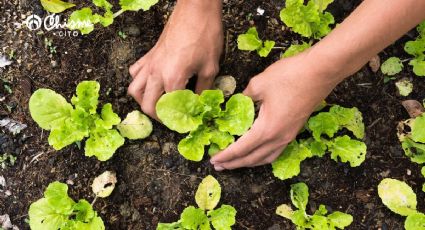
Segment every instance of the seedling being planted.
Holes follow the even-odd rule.
[[[276,214],[283,217],[288,219],[297,226],[297,229],[333,230],[338,229],[343,229],[351,224],[354,218],[350,215],[342,212],[336,211],[332,213],[327,215],[328,211],[325,205],[321,204],[317,210],[315,211],[313,215],[308,215],[306,211],[309,195],[308,186],[303,182],[291,185],[290,195],[292,203],[298,210],[293,210],[289,205],[283,204],[276,208]]]
[[[99,115],[97,112],[100,84],[95,81],[83,81],[77,86],[76,95],[72,97],[71,104],[67,102],[65,98],[50,89],[38,89],[31,97],[29,103],[29,107],[31,115],[34,120],[41,128],[51,131],[48,139],[49,143],[54,149],[59,150],[73,143],[78,142],[88,137],[85,143],[85,156],[95,156],[98,160],[103,161],[110,159],[118,148],[124,144],[124,137],[135,139],[139,139],[147,137],[152,132],[152,125],[149,119],[144,115],[139,113],[130,115],[122,124],[119,116],[113,112],[112,104],[108,103],[103,106]],[[120,134],[117,130],[112,127],[119,125]]]
[[[405,183],[405,182],[394,179],[387,178],[382,180],[378,186],[378,194],[382,201],[384,205],[388,207],[392,211],[402,216],[407,216],[403,227],[407,230],[421,230],[425,229],[425,214],[419,212],[416,207],[417,205],[417,200],[416,195],[410,186]]]
[[[364,136],[365,129],[361,112],[356,108],[345,108],[337,105],[333,105],[328,112],[322,112],[310,118],[306,125],[307,132],[311,133],[312,137],[306,139],[296,140],[290,143],[272,165],[274,175],[280,179],[285,180],[293,177],[299,174],[301,162],[312,157],[323,157],[326,152],[330,152],[332,159],[336,161],[348,162],[352,168],[359,166],[365,159],[367,148],[365,143],[357,139],[362,139]],[[348,135],[335,136],[340,130],[348,130],[357,138],[353,139]]]
[[[190,133],[187,137],[181,140],[178,145],[178,149],[181,155],[189,160],[196,161],[201,161],[204,154],[204,147],[210,145],[207,153],[211,156],[224,149],[229,145],[234,142],[234,135],[239,136],[243,135],[252,125],[254,118],[254,103],[250,98],[241,94],[233,95],[226,104],[225,110],[222,110],[221,106],[224,101],[224,96],[222,90],[205,90],[200,96],[189,90],[178,90],[164,95],[159,100],[156,106],[156,112],[160,120],[170,129],[182,133]]]
[[[215,178],[211,176],[208,176],[202,180],[195,195],[195,200],[199,208],[195,208],[194,206],[190,206],[184,209],[178,221],[173,223],[159,223],[156,230],[184,230],[211,229],[211,224],[215,230],[230,230],[231,226],[235,224],[235,217],[237,212],[234,207],[227,205],[223,205],[219,208],[215,209],[220,200],[221,194],[221,186]]]
[[[79,230],[83,229],[90,230],[103,230],[106,229],[102,220],[89,202],[84,199],[79,200],[77,203],[68,196],[68,185],[58,182],[52,182],[47,188],[44,193],[44,197],[31,204],[29,210],[29,225],[32,230]]]
[[[256,27],[252,27],[244,34],[239,35],[237,41],[239,50],[248,51],[256,51],[260,57],[267,57],[275,45],[274,41],[267,40],[263,42],[259,37],[258,34]]]

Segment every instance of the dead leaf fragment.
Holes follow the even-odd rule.
[[[425,108],[423,106],[419,101],[413,100],[406,100],[401,102],[403,106],[409,114],[409,115],[411,118],[415,118],[419,116],[423,113],[425,112]]]
[[[98,198],[99,197],[104,198],[109,196],[115,188],[115,184],[117,183],[116,174],[115,172],[107,171],[106,171],[99,176],[95,178],[92,184],[92,190]]]
[[[377,55],[373,57],[369,62],[369,66],[374,73],[378,72],[379,69],[381,64],[380,62],[380,58],[379,55]]]

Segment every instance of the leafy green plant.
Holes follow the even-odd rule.
[[[231,229],[231,226],[235,224],[236,211],[235,208],[229,205],[223,205],[219,208],[215,209],[220,200],[221,194],[221,186],[215,178],[210,175],[204,178],[199,186],[195,195],[195,200],[199,208],[195,208],[194,206],[190,206],[184,209],[178,221],[173,223],[159,223],[156,230],[186,230],[211,229],[211,224],[215,230],[226,230]]]
[[[405,121],[400,122],[398,126],[398,137],[402,145],[402,147],[405,153],[411,160],[411,161],[416,163],[421,164],[425,163],[425,115],[424,113],[417,117],[409,119]]]
[[[58,182],[52,182],[47,188],[44,193],[44,197],[31,204],[29,210],[29,225],[32,230],[79,230],[83,229],[90,230],[101,230],[105,229],[104,224],[101,218],[93,208],[91,204],[84,199],[82,199],[77,202],[73,201],[68,195],[68,185]]]
[[[264,42],[259,38],[258,33],[256,27],[252,27],[244,34],[239,35],[237,41],[239,50],[250,51],[257,51],[258,55],[261,57],[267,57],[275,45],[275,41],[265,40]]]
[[[405,221],[404,226],[406,230],[416,230],[425,229],[425,214],[418,212],[416,208],[417,204],[417,200],[416,195],[410,186],[405,183],[405,182],[389,178],[387,178],[382,180],[378,186],[378,194],[382,201],[384,205],[388,207],[392,211],[402,216],[407,216]]]
[[[229,145],[234,142],[234,135],[240,136],[244,134],[252,125],[254,118],[254,103],[250,98],[241,94],[234,95],[227,101],[225,110],[222,110],[221,106],[224,101],[224,96],[221,90],[204,90],[200,96],[189,90],[178,90],[164,95],[159,100],[156,106],[156,112],[160,120],[170,129],[182,133],[186,133],[190,132],[188,136],[180,141],[178,145],[178,149],[181,155],[189,160],[196,161],[202,161],[205,146],[210,145],[208,152],[210,156],[225,148]]]
[[[40,0],[41,4],[45,10],[46,10],[52,13],[60,13],[66,10],[75,6],[77,5],[59,0]]]
[[[276,214],[283,217],[288,219],[297,226],[297,229],[325,229],[330,230],[339,229],[343,229],[351,224],[354,218],[350,215],[342,212],[336,211],[330,214],[329,215],[325,205],[321,204],[317,210],[315,211],[313,215],[309,215],[306,213],[306,209],[308,202],[309,195],[308,186],[303,182],[291,185],[290,195],[292,203],[298,210],[293,210],[289,205],[283,204],[276,208]]]
[[[327,35],[331,30],[330,25],[335,23],[333,15],[330,13],[325,11],[328,5],[334,1],[332,0],[309,0],[307,4],[308,5],[304,5],[304,0],[286,0],[286,6],[280,12],[280,19],[290,28],[295,32],[305,37],[319,39]]]
[[[297,55],[298,54],[311,47],[311,42],[309,43],[304,42],[301,44],[293,44],[289,47],[286,50],[281,56],[281,58],[285,58]]]
[[[40,89],[34,92],[29,101],[29,109],[32,117],[37,124],[43,129],[51,131],[48,139],[49,143],[54,149],[59,150],[75,142],[79,142],[88,136],[85,146],[85,156],[95,156],[98,160],[105,161],[111,158],[117,149],[124,144],[124,138],[113,126],[120,124],[121,119],[117,114],[113,112],[112,104],[108,103],[103,106],[99,115],[97,112],[100,84],[95,81],[84,81],[77,85],[76,96],[71,97],[71,104],[67,102],[65,98],[50,89]]]
[[[349,162],[351,167],[358,167],[365,159],[366,152],[367,148],[365,143],[359,140],[353,139],[349,136],[345,135],[334,137],[336,133],[344,129],[351,132],[357,139],[363,139],[365,130],[361,112],[356,108],[345,108],[337,105],[333,105],[328,112],[321,112],[309,119],[306,125],[307,132],[311,133],[312,137],[291,142],[285,149],[281,155],[272,163],[273,174],[281,180],[289,179],[299,174],[301,162],[312,157],[323,157],[327,150],[331,155],[332,160],[344,162]]]
[[[409,65],[413,67],[413,72],[418,76],[425,76],[425,20],[417,28],[418,35],[415,40],[406,42],[404,48],[405,52],[413,56],[413,58],[409,59]],[[385,61],[381,67],[382,72],[387,75],[394,75],[402,71],[403,65],[401,60],[397,57],[391,57]]]

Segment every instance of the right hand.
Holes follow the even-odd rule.
[[[129,68],[129,72],[133,79],[128,89],[128,93],[139,103],[143,112],[156,119],[157,119],[155,108],[156,103],[163,93],[185,88],[189,78],[196,74],[198,77],[196,88],[197,93],[210,88],[219,69],[219,59],[222,51],[223,41],[223,33],[221,17],[221,0],[211,0],[207,1],[191,0],[178,1],[178,2],[157,43],[150,51]]]

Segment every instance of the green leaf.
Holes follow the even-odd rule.
[[[220,199],[221,195],[221,187],[219,183],[213,176],[210,175],[204,178],[199,186],[195,195],[195,199],[198,206],[203,210],[213,210],[217,205]]]
[[[81,81],[83,82],[79,83],[76,89],[76,96],[73,96],[71,100],[72,104],[76,106],[76,107],[80,107],[87,111],[87,112],[91,114],[95,114],[97,109],[99,95],[100,85],[97,81]],[[112,106],[110,105],[104,105],[108,108],[105,108],[107,114],[108,112],[113,114],[112,110]]]
[[[295,212],[294,210],[291,220],[295,225],[303,227],[308,225],[307,221],[309,220],[307,216],[307,215],[304,210],[296,210]]]
[[[424,230],[425,228],[425,214],[421,213],[413,213],[415,214],[408,215],[405,221],[405,222],[404,226],[405,230]]]
[[[251,98],[243,95],[244,94],[235,94],[230,98],[226,104],[226,109],[223,113],[221,117],[215,120],[216,124],[217,124],[220,131],[224,132],[228,132],[232,135],[236,135],[240,136],[244,134],[251,126],[254,120],[255,111],[254,110],[254,104]]]
[[[118,132],[117,130],[105,130],[101,132],[92,133],[89,139],[87,139],[85,147],[85,155],[89,157],[94,156],[101,161],[105,161],[111,158],[117,149],[123,145],[125,140]]]
[[[141,9],[145,11],[149,10],[151,7],[159,2],[159,0],[120,0],[119,4],[123,10],[134,11],[138,11]]]
[[[208,151],[208,155],[211,157],[215,155],[219,152],[221,151],[221,150],[217,144],[213,143],[212,143],[209,148]]]
[[[337,162],[339,156],[340,161],[346,163],[344,162],[349,162],[351,167],[356,167],[360,165],[365,160],[366,150],[367,148],[364,142],[359,141],[351,139],[349,136],[345,135],[344,136],[335,138],[329,149],[331,153],[331,158]]]
[[[311,44],[309,43],[304,42],[301,44],[293,44],[288,48],[286,50],[281,57],[281,58],[285,58],[297,55],[298,54],[311,47]]]
[[[211,132],[211,136],[210,141],[218,146],[220,150],[222,150],[226,148],[228,146],[235,141],[234,137],[228,133],[226,132],[222,132],[216,129]]]
[[[258,53],[260,57],[267,57],[275,45],[275,42],[274,41],[266,40],[263,45],[263,46],[258,49],[257,48],[257,53]]]
[[[98,7],[104,8],[106,11],[110,11],[112,9],[113,5],[106,0],[92,0],[93,4],[97,6]]]
[[[313,23],[320,23],[319,8],[313,1],[309,1],[307,5],[304,5],[304,0],[286,0],[286,6],[280,12],[280,17],[283,22],[295,32],[305,37],[311,37],[314,33],[312,26]]]
[[[320,135],[325,134],[329,137],[333,137],[335,133],[339,130],[339,123],[336,116],[333,114],[326,112],[322,112],[312,117],[308,120],[308,127],[312,132],[313,136],[315,140],[320,141],[322,136]]]
[[[310,138],[305,140],[300,140],[300,145],[302,145],[308,148],[313,156],[323,157],[326,152],[327,148],[327,145],[323,142],[314,140],[314,138]]]
[[[152,133],[153,129],[152,123],[150,119],[139,111],[136,110],[128,114],[127,115],[127,116],[121,123],[117,125],[117,127],[120,132],[122,136],[128,138],[132,140],[139,139],[143,139],[147,137]]]
[[[314,215],[316,215],[325,216],[328,212],[328,210],[327,210],[325,205],[322,204],[318,206],[320,207],[315,211]]]
[[[68,186],[65,184],[58,182],[54,182],[49,184],[44,193],[44,195],[49,205],[53,207],[57,213],[66,214],[71,214],[72,210],[72,207],[75,203],[72,199],[68,197],[67,190],[68,192]]]
[[[114,112],[112,108],[112,104],[108,103],[102,107],[101,113],[101,117],[104,122],[104,128],[107,129],[111,129],[114,125],[118,125],[121,121],[120,117],[115,113]]]
[[[203,103],[204,107],[204,113],[203,117],[206,118],[214,118],[220,115],[221,109],[220,105],[224,102],[224,95],[222,91],[220,90],[204,90],[200,96],[200,101]]]
[[[300,166],[301,162],[308,158],[312,157],[313,155],[309,149],[305,146],[300,144],[299,145],[297,141],[293,141],[288,145],[280,156],[272,163],[273,173],[278,179],[285,180],[294,177],[300,173]]]
[[[65,225],[68,220],[68,214],[62,214],[56,211],[54,207],[49,204],[46,198],[43,198],[31,204],[28,212],[29,216],[29,224],[31,229],[55,230],[60,228]]]
[[[407,216],[416,213],[416,207],[417,203],[416,196],[411,187],[404,182],[394,179],[387,178],[382,180],[378,186],[378,194],[382,201],[384,205],[394,212],[398,214],[403,216]]]
[[[84,138],[88,136],[88,129],[84,129],[84,127],[81,127],[78,123],[74,122],[70,119],[67,119],[62,125],[51,130],[51,132],[48,139],[49,145],[54,146],[52,147],[56,150],[60,150],[65,147],[72,144],[72,143],[83,140]]]
[[[420,164],[425,163],[425,144],[419,143],[414,142],[413,140],[408,137],[407,137],[403,139],[402,143],[402,147],[405,153],[405,155],[409,157],[411,161]]]
[[[344,229],[344,228],[349,226],[353,221],[353,217],[350,215],[342,212],[336,211],[327,216],[328,220],[332,228],[336,227],[340,229]]]
[[[281,204],[283,205],[278,206],[276,210],[276,214],[283,217],[291,220],[293,217],[294,212],[290,206],[285,204]]]
[[[406,42],[404,48],[405,52],[415,57],[420,57],[424,56],[425,48],[425,39],[416,39],[418,40],[410,41]]]
[[[237,41],[239,50],[248,51],[253,51],[261,48],[263,43],[261,39],[259,38],[258,33],[256,29],[256,27],[250,27],[247,32],[244,34],[239,35]]]
[[[346,108],[336,105],[335,105],[331,107],[329,112],[334,115],[335,115],[340,126],[344,127],[351,131],[357,138],[361,139],[364,137],[365,133],[365,128],[361,112],[356,108]]]
[[[53,91],[49,89],[39,89],[33,93],[29,101],[29,109],[32,117],[37,124],[42,128],[46,130],[51,130],[51,129],[62,125],[66,119],[70,118],[73,109],[71,104],[67,103],[66,99],[60,95]]]
[[[76,222],[72,229],[79,230],[104,230],[105,228],[104,224],[101,218],[97,216],[90,221],[91,222],[86,223],[78,221]]]
[[[58,0],[40,0],[41,4],[46,11],[53,13],[60,13],[66,10],[75,6],[75,4],[70,3]]]
[[[190,207],[185,208],[181,215],[181,225],[184,229],[195,230],[209,230],[210,228],[209,220],[202,209],[196,208],[192,206],[188,206]]]
[[[401,96],[408,96],[413,90],[413,84],[409,79],[405,78],[396,82],[395,85],[397,87],[398,91]]]
[[[325,36],[330,33],[332,29],[331,30],[330,25],[335,23],[335,21],[333,15],[328,12],[324,12],[326,13],[321,13],[319,14],[320,22],[318,23],[312,23],[313,37],[317,39],[319,39]]]
[[[73,30],[79,30],[81,33],[83,35],[91,33],[94,29],[94,23],[99,20],[98,17],[94,17],[93,13],[91,9],[87,7],[85,7],[80,10],[74,11],[70,16],[68,20],[67,25],[68,29]]]
[[[304,226],[308,229],[329,229],[328,224],[328,220],[326,217],[318,215],[313,215]]]
[[[76,214],[75,216],[76,220],[84,222],[89,222],[96,216],[96,212],[93,209],[90,203],[83,199],[82,199],[77,203],[75,204],[73,208],[75,213],[76,210]]]
[[[391,57],[385,61],[381,66],[381,69],[382,73],[387,75],[392,76],[401,72],[403,68],[403,64],[399,58],[395,57]]]
[[[330,4],[335,0],[313,0],[316,5],[318,6],[319,10],[319,11],[323,12],[328,6]]]
[[[415,74],[415,75],[423,77],[424,75],[425,77],[425,60],[415,59],[414,59],[409,62],[409,65],[413,66],[413,71]]]
[[[198,162],[202,160],[204,153],[204,148],[205,146],[210,144],[210,140],[212,136],[212,135],[208,128],[204,126],[200,126],[197,130],[190,132],[190,134],[179,142],[178,146],[178,150],[181,155],[187,159],[190,160]]]
[[[308,187],[305,183],[299,182],[301,183],[292,184],[291,187],[290,194],[291,200],[294,206],[301,210],[306,210],[306,207],[308,203],[309,192],[308,191]]]
[[[173,92],[165,94],[161,97],[157,103],[156,107],[156,111],[157,115],[162,122],[170,129],[176,131],[180,133],[186,133],[197,129],[200,124],[202,124],[202,119],[203,105],[200,101],[199,96],[195,94],[189,90],[178,90]]]
[[[211,223],[216,230],[231,230],[231,226],[235,225],[236,219],[235,221],[236,214],[237,212],[235,208],[229,205],[222,205],[219,209],[213,210],[208,212],[208,215],[210,218]]]

